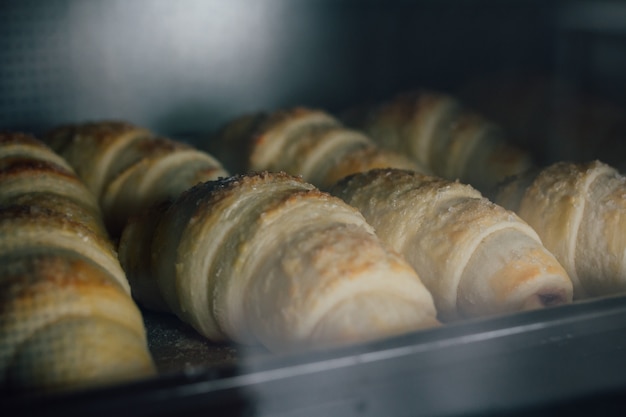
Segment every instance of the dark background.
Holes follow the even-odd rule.
[[[577,86],[591,87],[620,100],[624,97],[626,10],[624,3],[592,2],[453,0],[392,1],[212,0],[107,0],[51,0],[45,1],[0,2],[0,128],[42,129],[63,122],[107,118],[123,118],[168,134],[208,132],[224,121],[243,112],[296,105],[319,106],[335,112],[362,100],[386,98],[397,91],[418,88],[434,88],[457,94],[473,79],[504,74],[524,75],[538,73],[571,77]]]
[[[621,169],[626,127],[626,2],[616,1],[495,0],[312,0],[131,0],[27,0],[0,2],[0,129],[26,130],[36,133],[62,123],[101,119],[123,119],[201,146],[207,135],[228,120],[243,113],[302,105],[340,112],[363,101],[382,100],[402,91],[425,88],[450,93],[509,130],[513,140],[535,152],[541,160],[601,158]]]

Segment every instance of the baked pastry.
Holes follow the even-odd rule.
[[[65,162],[35,138],[22,134],[0,133],[0,385],[8,389],[57,390],[76,389],[146,377],[153,374],[155,370],[148,347],[141,313],[131,297],[128,282],[105,231],[96,200]]]
[[[143,307],[154,311],[171,312],[155,280],[156,274],[153,270],[152,263],[152,242],[155,231],[162,216],[172,203],[172,200],[165,200],[149,207],[137,215],[130,218],[123,230],[118,249],[118,256],[121,263],[131,284],[133,298]]]
[[[57,153],[63,157],[72,167],[78,176],[92,193],[99,198],[110,181],[126,168],[142,158],[143,154],[136,152],[131,152],[131,145],[135,143],[150,139],[153,135],[146,129],[138,127],[126,122],[110,121],[103,122],[90,122],[79,124],[72,124],[60,126],[45,134],[42,139]]]
[[[392,167],[425,171],[418,163],[398,153],[380,148],[368,137],[362,133],[345,127],[338,119],[324,111],[301,107],[272,112],[243,115],[224,125],[208,142],[207,149],[226,165],[229,171],[235,173],[243,173],[251,171],[261,171],[284,172],[301,177],[306,181],[323,190],[328,188],[339,179],[350,174],[376,168]]]
[[[61,126],[46,134],[45,140],[50,147],[66,159],[91,191],[96,195],[103,212],[106,226],[112,236],[117,238],[129,217],[151,205],[175,196],[199,182],[214,179],[228,174],[214,157],[187,144],[167,138],[158,137],[146,129],[125,122],[111,121],[103,121]]]
[[[360,210],[366,219],[375,229],[378,236],[393,249],[402,254],[415,269],[433,296],[440,319],[445,322],[470,317],[486,316],[569,303],[572,299],[572,284],[566,272],[555,258],[542,244],[535,231],[515,214],[489,201],[471,186],[409,171],[385,169],[352,175],[337,183],[330,192]]]
[[[274,353],[369,340],[438,325],[433,300],[415,272],[400,256],[383,245],[358,211],[298,178],[282,173],[261,173],[234,176],[194,186],[172,202],[153,208],[151,214],[134,217],[122,235],[119,247],[121,263],[126,265],[139,243],[149,250],[151,262],[139,278],[151,304],[164,306],[213,342],[226,340],[244,344],[262,344]],[[132,287],[141,267],[127,268]],[[147,221],[148,227],[132,226]],[[146,287],[151,284],[154,288],[151,293]]]
[[[497,202],[516,212],[536,230],[547,248],[551,250],[568,272],[574,284],[574,297],[578,299],[608,295],[626,291],[626,236],[624,232],[626,225],[626,178],[610,165],[597,161],[585,163],[558,162],[542,169],[514,178],[502,185],[493,198]]]
[[[464,106],[452,96],[432,91],[414,91],[401,94],[383,102],[353,108],[346,111],[341,119],[350,127],[362,130],[374,140],[378,146],[408,155],[415,160],[429,172],[450,180],[458,180],[471,185],[482,192],[487,192],[507,177],[523,172],[532,167],[533,161],[529,153],[512,145],[499,127]]]

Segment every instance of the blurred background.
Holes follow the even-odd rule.
[[[61,123],[108,118],[124,119],[166,134],[200,138],[229,119],[247,112],[299,105],[319,107],[336,113],[363,101],[380,100],[409,89],[432,89],[452,93],[510,130],[512,138],[531,148],[545,160],[601,157],[617,164],[613,149],[623,146],[626,87],[626,6],[625,2],[532,0],[420,0],[416,1],[342,0],[291,1],[287,0],[182,0],[174,2],[163,0],[46,0],[3,1],[0,6],[0,128],[38,131]]]

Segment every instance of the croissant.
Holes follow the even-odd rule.
[[[359,132],[346,127],[337,119],[326,112],[302,107],[272,112],[245,115],[233,120],[221,127],[207,145],[208,151],[214,155],[232,172],[241,173],[249,171],[283,171],[289,174],[300,176],[306,181],[323,190],[328,188],[339,179],[349,174],[375,168],[391,167],[424,171],[423,167],[401,154],[379,148],[370,138]]]
[[[35,138],[22,134],[0,133],[0,386],[9,389],[64,390],[119,382],[152,375],[155,369],[147,344],[142,315],[130,295],[129,285],[114,248],[107,236],[96,200],[63,159]]]
[[[215,180],[196,185],[168,204],[164,203],[152,209],[152,214],[134,217],[122,234],[119,247],[122,265],[131,260],[137,244],[149,249],[151,262],[142,264],[148,269],[139,277],[144,287],[153,286],[152,292],[146,290],[156,305],[162,304],[210,340],[263,345],[274,353],[363,341],[438,325],[432,298],[413,269],[397,254],[387,249],[357,210],[296,177],[281,173],[260,172]],[[141,262],[127,269],[133,287],[137,271],[141,272]],[[148,227],[132,226],[147,221]]]
[[[156,136],[146,129],[125,122],[111,121],[105,121],[63,126],[54,129],[45,135],[44,140],[54,150],[67,160],[87,186],[97,197],[103,213],[107,229],[114,238],[118,237],[128,218],[151,205],[175,196],[196,183],[228,175],[219,161],[210,155],[181,142]]]
[[[478,114],[466,108],[452,96],[436,92],[424,91],[417,91],[400,94],[384,102],[348,109],[342,117],[342,121],[347,125],[363,131],[373,139],[378,146],[405,154],[417,161],[426,171],[450,180],[457,180],[471,185],[482,192],[488,192],[505,178],[525,171],[533,167],[533,161],[529,153],[511,144],[500,128]]]
[[[463,318],[492,315],[562,304],[572,302],[572,284],[566,272],[552,254],[544,247],[535,231],[516,215],[484,198],[479,191],[468,185],[410,171],[386,169],[351,175],[340,181],[329,191],[360,210],[382,240],[405,257],[415,269],[432,295],[441,320],[446,322]]]
[[[516,212],[536,230],[546,246],[557,258],[568,272],[573,281],[575,298],[579,299],[609,295],[626,291],[626,213],[626,178],[610,165],[597,161],[584,163],[558,162],[510,180],[503,184],[492,198],[504,206]]]

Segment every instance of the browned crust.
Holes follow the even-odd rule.
[[[415,90],[400,93],[372,108],[367,116],[372,122],[381,115],[385,115],[391,117],[399,123],[405,123],[412,119],[418,114],[422,113],[422,109],[431,107],[437,104],[443,98],[448,98],[448,95],[429,90]]]
[[[252,136],[254,141],[262,140],[263,135],[267,132],[271,130],[276,126],[295,119],[304,118],[310,115],[322,112],[321,110],[313,109],[301,106],[297,106],[292,108],[278,110],[271,113],[262,120],[254,131]]]
[[[410,159],[399,153],[384,149],[379,148],[374,145],[369,145],[343,156],[329,172],[324,184],[321,188],[326,189],[341,179],[350,175],[361,173],[377,169],[400,169],[414,171],[418,171],[418,165]]]
[[[513,294],[518,287],[530,282],[537,280],[538,277],[551,275],[565,277],[567,274],[560,265],[544,247],[537,247],[526,258],[514,258],[497,273],[492,280],[495,292],[500,299],[505,299],[509,294]],[[562,287],[547,287],[543,286],[526,301],[536,307],[544,306],[542,307],[567,304],[572,302],[572,297],[571,288],[569,293]],[[515,277],[515,280],[505,279],[505,277]]]
[[[2,257],[0,292],[0,308],[7,305],[9,301],[19,299],[25,300],[35,298],[43,291],[50,291],[52,287],[61,288],[74,288],[78,293],[87,288],[98,288],[98,291],[103,291],[117,293],[122,297],[127,297],[113,278],[102,268],[74,252],[55,249],[55,251],[38,253],[34,250],[30,250],[27,254],[21,253],[16,253]]]
[[[235,174],[246,173],[254,169],[255,153],[266,144],[273,131],[286,123],[295,122],[300,119],[305,119],[313,115],[322,115],[332,116],[323,110],[301,106],[296,106],[285,109],[281,109],[266,113],[262,112],[240,116],[220,128],[207,146],[207,150],[217,157],[228,171]],[[268,169],[266,166],[258,169]],[[336,124],[340,124],[339,119]]]
[[[0,132],[0,146],[16,144],[24,144],[40,148],[49,149],[52,153],[52,150],[44,143],[38,139],[34,136],[30,134],[22,132]]]
[[[368,171],[349,175],[337,182],[331,189],[331,194],[336,195],[341,195],[343,190],[358,188],[376,182],[382,183],[381,189],[386,189],[393,190],[398,183],[402,182],[406,182],[406,177],[411,176],[417,179],[415,182],[416,186],[443,187],[449,185],[454,182],[438,177],[420,173],[420,172],[403,169],[387,168],[376,168]]]
[[[148,133],[145,129],[136,126],[126,121],[109,120],[101,121],[86,122],[81,124],[70,124],[57,127],[42,136],[42,140],[57,152],[62,153],[74,140],[78,136],[88,136],[93,140],[105,144],[115,141],[118,136],[125,133],[135,131]]]
[[[64,230],[70,230],[75,232],[79,236],[88,236],[100,248],[105,251],[115,255],[116,253],[113,245],[107,236],[101,234],[86,224],[69,216],[69,215],[44,206],[22,205],[15,204],[0,208],[0,228],[7,222],[8,226],[6,230],[11,230],[12,227],[18,228],[29,227],[35,228],[39,224],[54,224],[59,231]]]
[[[28,193],[17,195],[11,199],[10,205],[25,206],[31,207],[31,211],[36,212],[43,210],[51,212],[57,212],[61,215],[67,216],[81,223],[95,232],[104,236],[108,235],[97,206],[87,206],[76,200],[68,198],[65,196],[52,193],[42,192],[28,192]]]
[[[184,150],[193,149],[193,147],[185,143],[162,137],[155,137],[137,143],[138,151],[143,155],[148,156],[164,154],[180,150]]]
[[[238,174],[198,184],[185,191],[173,202],[172,206],[192,202],[199,206],[211,206],[237,192],[243,186],[253,187],[256,184],[261,184],[273,181],[293,181],[306,184],[301,178],[290,175],[284,172],[273,172],[263,171],[261,172],[253,172],[242,174]],[[200,200],[196,203],[198,196],[201,196]],[[203,210],[196,210],[199,212]]]
[[[379,148],[373,144],[362,148],[344,157],[346,163],[354,172],[367,171],[376,168],[392,168],[410,170],[416,169],[417,165],[413,161],[402,154],[392,151]]]
[[[74,173],[61,166],[50,161],[45,161],[27,157],[18,156],[16,157],[9,157],[0,159],[0,176],[4,176],[8,177],[22,175],[48,174],[57,175],[73,179],[77,179]]]

